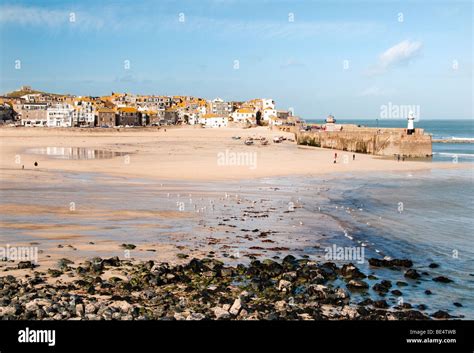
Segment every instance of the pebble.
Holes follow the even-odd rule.
[[[216,307],[213,309],[216,319],[225,319],[230,318],[230,313],[226,310],[220,307]]]
[[[242,307],[240,298],[236,298],[229,311],[230,313],[231,314],[236,316],[238,315],[241,308]]]
[[[85,313],[88,314],[94,314],[96,310],[96,306],[94,304],[90,303],[85,306]]]

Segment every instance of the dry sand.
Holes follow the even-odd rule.
[[[341,172],[363,172],[406,171],[424,170],[434,168],[465,168],[462,164],[415,161],[400,162],[364,154],[356,154],[355,162],[351,159],[353,153],[297,145],[293,142],[286,141],[280,144],[261,145],[257,140],[253,146],[246,146],[243,142],[246,137],[264,136],[271,141],[274,136],[284,135],[289,138],[294,138],[293,134],[270,130],[263,127],[247,129],[233,128],[209,129],[190,126],[161,129],[90,129],[0,128],[0,177],[8,179],[16,177],[20,171],[24,177],[37,178],[40,174],[28,174],[33,170],[37,173],[47,173],[56,171],[89,172],[103,173],[127,177],[166,180],[197,180],[204,181],[245,179],[276,176],[299,175],[311,176],[324,173]],[[39,147],[81,147],[126,153],[129,153],[129,157],[121,156],[110,159],[88,160],[71,160],[53,159],[43,155],[26,154],[25,150]],[[218,154],[243,153],[249,153],[245,156],[253,159],[256,155],[256,162],[238,166],[228,165],[219,165]],[[334,152],[338,153],[338,163],[333,164]],[[348,163],[343,162],[343,154],[347,154]],[[232,136],[241,136],[242,140],[233,140]],[[32,165],[36,160],[39,164],[38,169]],[[48,182],[48,178],[40,177],[43,182]],[[23,164],[26,170],[21,170]]]

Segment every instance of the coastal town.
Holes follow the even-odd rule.
[[[202,98],[187,96],[139,95],[134,94],[113,92],[109,95],[100,97],[67,95],[46,93],[34,90],[29,86],[23,86],[18,90],[0,97],[0,122],[17,126],[34,127],[98,127],[102,128],[121,127],[155,126],[178,125],[198,125],[215,128],[231,126],[274,126],[293,125],[300,120],[292,114],[292,110],[277,110],[273,98],[252,99],[247,101],[225,101],[220,98],[209,100]]]
[[[0,96],[0,124],[17,127],[77,128],[123,128],[181,126],[197,126],[207,128],[234,128],[267,127],[272,130],[290,132],[295,136],[289,139],[303,145],[384,156],[416,158],[430,158],[432,154],[432,137],[421,129],[414,126],[414,117],[412,113],[407,117],[408,123],[407,128],[373,128],[352,124],[337,124],[334,116],[330,115],[319,124],[307,124],[291,110],[277,110],[275,100],[270,98],[257,98],[244,101],[226,101],[220,98],[209,100],[203,98],[186,96],[139,95],[113,92],[109,95],[97,97],[46,93],[34,90],[29,86],[22,86],[19,90]],[[273,143],[280,143],[284,136],[272,136]],[[244,140],[245,145],[254,145],[254,138],[250,137]],[[269,140],[257,138],[265,146]]]

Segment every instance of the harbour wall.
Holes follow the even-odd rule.
[[[398,155],[413,158],[424,158],[432,156],[432,140],[431,135],[425,134],[423,129],[416,129],[414,134],[408,135],[406,129],[386,128],[357,128],[341,125],[343,129],[336,131],[325,131],[321,130],[311,131],[296,131],[296,139],[298,144],[360,153],[364,153],[382,156],[391,156]]]

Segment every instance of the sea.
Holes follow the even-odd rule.
[[[345,226],[346,238],[342,243],[355,243],[376,246],[376,254],[394,258],[411,258],[420,270],[428,272],[432,276],[443,275],[455,280],[451,285],[441,285],[429,279],[421,281],[420,290],[410,290],[410,301],[418,303],[422,303],[439,308],[444,307],[467,318],[474,319],[474,168],[474,119],[466,120],[423,120],[415,122],[415,128],[422,128],[435,139],[452,140],[452,143],[433,143],[433,157],[431,162],[473,163],[472,167],[461,169],[436,169],[420,172],[378,173],[367,175],[340,175],[330,179],[327,183],[332,183],[333,192],[329,204],[338,206],[333,216]],[[406,120],[338,120],[337,123],[349,123],[372,127],[406,127]],[[428,267],[431,262],[441,265],[433,271]],[[454,302],[463,302],[464,306],[458,309],[453,306]],[[454,143],[459,139],[471,141],[471,143]],[[427,289],[433,291],[433,295],[424,294]],[[321,122],[308,120],[314,123]]]

